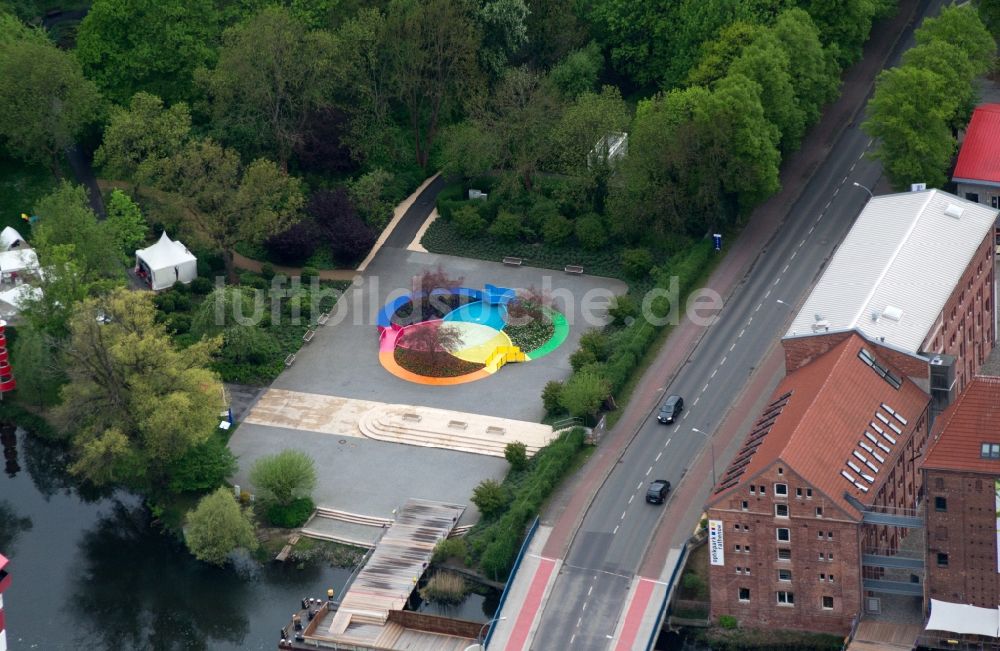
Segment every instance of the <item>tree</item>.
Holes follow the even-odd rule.
[[[478,8],[477,17],[483,36],[479,54],[480,66],[495,78],[499,78],[511,58],[527,43],[527,31],[526,20],[529,12],[524,0],[483,0]]]
[[[337,260],[349,266],[362,260],[374,244],[376,239],[375,233],[358,215],[350,199],[348,192],[342,188],[333,191],[323,190],[315,192],[311,197],[306,210],[313,218]]]
[[[986,72],[992,64],[996,51],[996,43],[977,14],[976,9],[968,3],[960,6],[949,6],[942,9],[938,17],[926,19],[914,33],[918,46],[936,41],[943,41],[960,48],[966,53],[976,75]]]
[[[95,0],[79,28],[75,52],[89,78],[93,79],[109,98],[120,104],[125,104],[139,91],[149,92],[172,102],[192,98],[192,76],[195,69],[213,61],[221,27],[220,17],[212,0]]]
[[[244,171],[235,151],[223,147],[211,140],[191,141],[182,151],[163,162],[154,178],[154,182],[159,188],[182,195],[189,206],[197,229],[208,236],[224,257],[228,274],[232,274],[232,251],[237,242],[244,241],[259,244],[269,237],[282,232],[299,220],[304,198],[299,180],[288,175],[272,162],[264,159],[256,159]]]
[[[839,67],[844,68],[860,58],[862,46],[868,37],[874,18],[882,12],[892,8],[896,5],[886,0],[846,0],[842,2],[832,3],[825,0],[804,0],[798,4],[808,13],[818,28],[824,47],[829,51]]]
[[[180,151],[190,137],[191,117],[187,104],[180,102],[166,109],[162,100],[157,96],[141,92],[133,96],[128,109],[115,106],[111,108],[109,123],[105,130],[101,146],[95,151],[94,160],[97,165],[103,166],[105,174],[112,178],[133,180],[137,183],[148,178],[162,161]]]
[[[64,150],[73,144],[86,126],[97,119],[100,109],[100,96],[94,84],[85,78],[76,60],[68,53],[57,49],[54,44],[31,39],[0,42],[0,107],[0,137],[10,154],[27,162],[44,164],[58,179],[61,175],[60,158]]]
[[[199,560],[217,565],[224,565],[232,552],[238,549],[254,550],[259,546],[249,512],[243,510],[237,502],[231,490],[221,487],[200,500],[196,508],[188,514],[185,530],[185,541],[192,554]]]
[[[527,0],[528,14],[526,22],[527,34],[527,42],[523,49],[525,58],[543,68],[548,68],[585,44],[588,40],[586,27],[579,17],[574,0]]]
[[[328,68],[332,47],[329,34],[309,29],[285,7],[269,5],[246,20],[226,30],[216,66],[210,71],[202,70],[197,73],[197,79],[209,98],[214,126],[244,153],[253,155],[270,154],[286,169],[292,152],[303,141],[307,120],[323,103],[330,90],[330,77]]]
[[[560,396],[560,403],[572,416],[584,418],[591,418],[596,415],[600,407],[610,394],[610,388],[605,380],[592,370],[585,370],[573,374],[569,380],[564,384]]]
[[[291,265],[300,265],[309,259],[315,252],[322,235],[315,222],[309,219],[303,219],[281,232],[271,236],[265,240],[264,245],[271,257],[278,262]]]
[[[48,405],[58,397],[58,388],[63,380],[63,370],[60,364],[60,357],[49,345],[44,333],[26,324],[17,328],[17,337],[11,353],[12,361],[17,371],[17,388],[20,399],[36,406]]]
[[[87,279],[94,280],[102,276],[108,277],[121,272],[120,261],[108,253],[118,250],[106,225],[100,223],[89,205],[86,188],[63,181],[57,189],[37,202],[33,210],[39,221],[32,225],[33,240],[43,262],[53,247],[70,244],[80,269]]]
[[[485,479],[474,488],[471,500],[485,518],[492,518],[502,513],[507,507],[511,500],[511,495],[505,487],[494,479]]]
[[[805,130],[806,117],[799,105],[792,83],[790,58],[771,29],[760,33],[731,64],[729,73],[743,76],[759,85],[761,89],[759,95],[765,118],[778,128],[780,135],[780,149],[787,153],[797,149]]]
[[[980,0],[978,3],[978,11],[980,19],[994,37],[1000,36],[1000,0]]]
[[[962,49],[945,41],[935,40],[913,47],[905,52],[902,60],[904,66],[928,70],[942,77],[955,96],[955,111],[949,120],[949,126],[955,131],[962,129],[967,125],[978,101],[978,89],[974,81],[979,73],[974,70],[972,63]]]
[[[476,61],[480,38],[466,3],[461,0],[392,0],[386,20],[386,35],[382,45],[388,56],[392,92],[406,109],[409,119],[416,163],[426,169],[430,152],[436,140],[441,122],[447,119],[474,86],[478,73]]]
[[[225,480],[236,472],[237,468],[236,458],[219,436],[212,436],[204,442],[191,447],[186,453],[173,462],[168,470],[170,478],[168,487],[171,492],[176,493],[213,490],[221,486]]]
[[[957,108],[958,99],[943,77],[927,69],[903,66],[882,72],[877,80],[875,93],[869,103],[868,110],[869,119],[862,125],[864,131],[880,141],[873,155],[883,162],[886,172],[895,188],[902,189],[915,182],[923,182],[938,188],[948,181],[946,173],[956,146],[949,123]],[[913,92],[918,87],[922,92]]]
[[[505,458],[511,466],[513,470],[517,471],[525,469],[528,464],[527,448],[525,444],[521,442],[516,441],[506,444],[504,452]]]
[[[448,353],[459,348],[463,341],[461,333],[457,328],[451,325],[446,325],[441,321],[429,321],[415,324],[405,330],[400,345],[405,348],[425,355],[429,366],[433,370],[437,370],[442,363],[442,353]]]
[[[361,217],[372,229],[382,231],[393,217],[394,206],[388,195],[387,186],[392,181],[392,175],[381,168],[377,167],[353,180],[349,189],[351,199]]]
[[[836,65],[823,47],[818,28],[807,13],[799,8],[790,8],[780,13],[772,29],[790,62],[789,71],[797,102],[807,125],[814,123],[819,119],[821,108],[835,97],[839,83],[839,75]]]
[[[688,74],[687,81],[689,85],[699,85],[708,86],[727,75],[731,65],[742,53],[745,47],[754,41],[764,28],[758,25],[743,21],[738,21],[722,28],[716,38],[703,44],[701,48],[701,54],[696,65],[692,67]]]
[[[551,69],[549,73],[549,78],[564,98],[571,100],[575,99],[584,92],[593,92],[597,84],[598,78],[604,66],[604,60],[600,48],[596,42],[591,42],[584,48],[571,52]]]
[[[288,505],[298,498],[308,497],[316,483],[316,474],[315,465],[311,457],[298,450],[287,449],[275,454],[262,457],[255,462],[250,472],[250,480],[265,503],[269,502],[280,505]]]
[[[69,333],[69,319],[76,304],[92,293],[96,293],[105,283],[96,282],[82,268],[72,244],[66,244],[43,248],[41,257],[42,273],[36,282],[42,291],[38,297],[29,299],[20,311],[20,316],[26,320],[30,327],[55,342],[66,338]]]
[[[144,242],[149,229],[138,205],[134,203],[130,197],[120,190],[116,189],[111,193],[107,206],[107,218],[104,224],[111,241],[124,258],[128,259]]]
[[[95,484],[120,484],[143,491],[167,486],[171,464],[214,433],[221,405],[222,387],[216,376],[206,369],[211,353],[218,348],[218,340],[204,340],[181,351],[175,349],[163,325],[156,323],[156,311],[148,294],[119,289],[101,298],[88,298],[76,305],[69,325],[70,336],[65,348],[68,381],[61,391],[62,403],[56,411],[57,420],[70,431],[77,458],[70,469],[75,474]]]
[[[294,153],[299,166],[302,170],[337,175],[355,171],[358,166],[358,162],[349,145],[350,135],[350,126],[348,114],[344,110],[331,106],[323,106],[313,110],[306,119],[303,126],[301,138],[295,143]]]

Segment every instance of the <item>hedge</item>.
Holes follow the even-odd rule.
[[[543,503],[573,466],[584,444],[585,432],[582,428],[575,428],[562,434],[534,456],[524,471],[509,473],[502,484],[510,490],[513,498],[505,511],[493,519],[481,520],[467,536],[472,557],[478,560],[482,571],[494,580],[502,581],[506,580],[515,560],[524,534],[532,519],[538,514]]]

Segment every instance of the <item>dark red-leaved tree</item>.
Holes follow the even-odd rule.
[[[346,190],[339,188],[335,190],[319,190],[312,195],[306,209],[308,214],[312,217],[338,262],[342,264],[352,266],[361,261],[375,243],[376,237],[374,232],[358,215]]]
[[[401,343],[404,347],[424,355],[432,371],[438,370],[447,357],[443,354],[449,354],[460,346],[462,342],[462,338],[458,329],[451,325],[447,325],[440,321],[433,321],[415,325],[406,329]]]
[[[451,277],[440,265],[433,269],[428,269],[418,276],[413,277],[413,290],[420,298],[413,307],[422,319],[441,318],[458,304],[454,291],[464,283],[464,277]]]
[[[264,244],[271,257],[277,262],[289,265],[300,265],[313,255],[317,247],[320,234],[316,224],[310,219],[303,219],[284,231],[267,239]]]
[[[322,107],[310,113],[306,120],[302,140],[296,145],[295,152],[299,167],[304,171],[333,174],[343,174],[357,170],[359,161],[354,158],[350,149],[343,141],[344,136],[349,128],[348,119],[344,112],[334,107]]]

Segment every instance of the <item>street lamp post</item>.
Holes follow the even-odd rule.
[[[873,199],[874,197],[872,190],[866,186],[857,182],[853,182],[853,186],[860,188],[864,190],[868,193],[870,198]]]
[[[692,428],[692,431],[699,433],[707,439],[710,445],[711,458],[712,462],[712,468],[713,488],[717,482],[716,475],[714,447],[714,443],[711,435],[705,433],[697,428]]]
[[[483,624],[477,636],[477,646],[480,651],[485,651],[484,636],[484,631],[496,622],[506,620],[507,616],[502,616],[500,617],[495,617],[489,621]]]

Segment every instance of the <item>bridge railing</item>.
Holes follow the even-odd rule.
[[[487,649],[493,634],[497,618],[499,617],[505,604],[509,591],[523,558],[538,527],[540,519],[537,515],[530,526],[513,565],[498,604],[493,621],[491,622],[483,643],[483,648]]]
[[[667,589],[660,605],[656,620],[650,638],[645,647],[646,651],[653,651],[661,629],[669,606],[679,574],[685,565],[690,545],[686,543],[681,550],[667,584]]]

